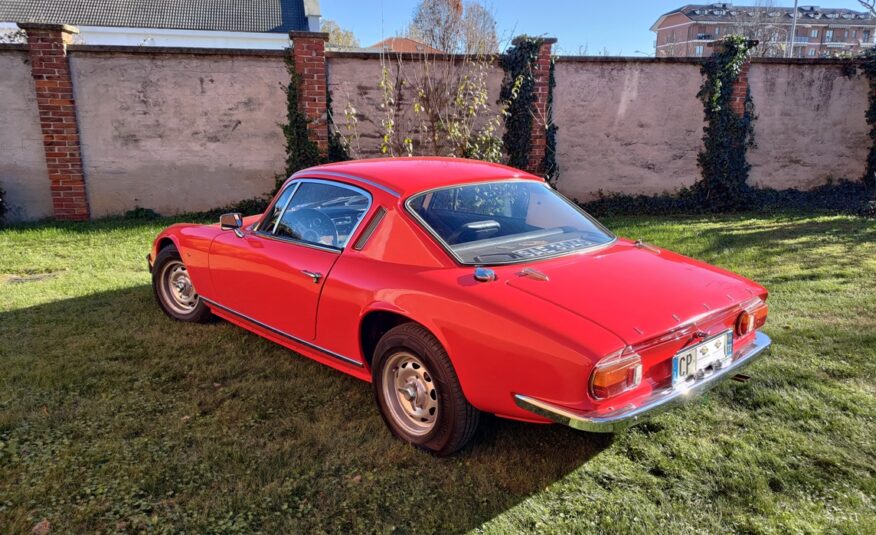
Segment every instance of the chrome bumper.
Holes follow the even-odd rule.
[[[515,394],[515,401],[518,406],[538,415],[583,431],[608,433],[615,432],[639,423],[656,414],[695,397],[709,390],[736,373],[768,350],[771,344],[770,338],[758,330],[754,342],[743,349],[744,353],[738,357],[728,366],[683,388],[674,389],[670,388],[654,392],[638,405],[629,405],[610,412],[597,415],[576,411],[521,394]]]

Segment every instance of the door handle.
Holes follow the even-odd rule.
[[[321,278],[322,278],[322,274],[320,273],[313,272],[306,270],[301,270],[301,273],[311,278],[315,284],[318,284]]]

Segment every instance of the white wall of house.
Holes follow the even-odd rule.
[[[250,49],[284,49],[290,45],[288,34],[283,33],[235,32],[217,31],[183,30],[89,26],[77,26],[80,33],[74,37],[74,43],[95,45],[140,46],[215,48]],[[0,42],[4,34],[11,34],[19,30],[15,23],[0,23]]]

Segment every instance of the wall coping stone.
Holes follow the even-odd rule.
[[[320,39],[327,42],[329,39],[329,34],[325,32],[294,31],[290,31],[289,34],[290,39],[300,39],[305,38]]]
[[[115,45],[100,45],[72,44],[67,46],[67,52],[107,54],[117,53],[122,54],[172,54],[195,55],[220,55],[243,56],[260,56],[281,57],[286,54],[286,50],[266,49],[207,48],[185,47],[141,46]]]
[[[18,22],[17,24],[21,29],[26,30],[55,31],[59,31],[72,34],[78,34],[79,30],[77,27],[65,24],[47,23],[25,22]]]

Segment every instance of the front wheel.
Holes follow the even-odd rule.
[[[209,321],[213,317],[209,309],[196,292],[189,276],[188,271],[177,250],[174,246],[166,246],[157,255],[153,265],[152,278],[153,292],[161,308],[169,317],[181,321],[202,323]]]
[[[384,420],[394,435],[409,443],[443,456],[459,450],[471,439],[478,425],[480,413],[465,398],[450,359],[438,340],[423,327],[414,323],[406,323],[392,329],[383,336],[377,345],[372,370],[375,398]]]

